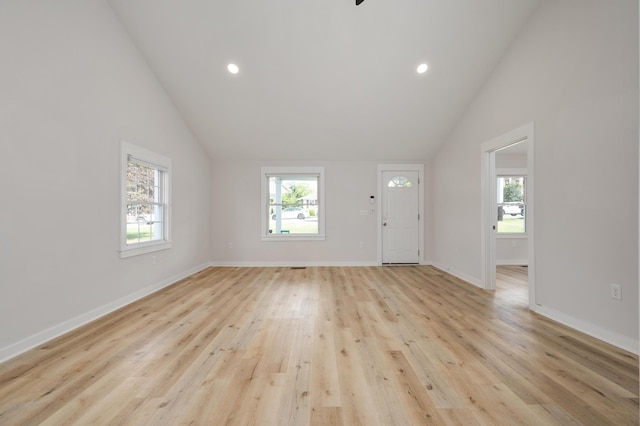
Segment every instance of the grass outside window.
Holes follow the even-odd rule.
[[[497,230],[499,234],[525,234],[525,220],[523,216],[517,217],[505,216],[502,221],[497,221]]]
[[[281,223],[282,233],[289,234],[318,234],[318,221],[317,217],[313,217],[302,220],[296,219],[282,219]],[[276,220],[269,220],[269,230],[275,233],[276,225]]]

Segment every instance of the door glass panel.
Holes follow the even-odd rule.
[[[391,188],[411,188],[412,186],[412,182],[404,176],[394,176],[388,183],[388,187]]]

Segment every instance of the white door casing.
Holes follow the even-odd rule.
[[[420,200],[420,176],[418,170],[383,170],[381,182],[382,202],[381,222],[382,228],[382,264],[420,264],[420,228],[421,217]]]
[[[481,249],[483,288],[487,290],[496,290],[495,275],[496,259],[495,244],[497,216],[495,153],[498,150],[526,140],[527,144],[527,184],[526,189],[527,211],[528,276],[529,296],[529,308],[535,311],[537,304],[535,278],[534,207],[534,123],[530,123],[482,144],[481,149],[482,160],[481,169],[481,199],[482,245]]]

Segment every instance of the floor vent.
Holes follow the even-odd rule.
[[[306,269],[306,267],[302,266],[299,266],[295,267],[291,267],[290,269],[294,270],[295,269]]]

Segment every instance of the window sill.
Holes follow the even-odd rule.
[[[126,258],[135,256],[154,252],[163,250],[170,249],[172,245],[172,241],[163,241],[165,242],[153,243],[148,244],[124,248],[120,250],[120,258]]]
[[[276,235],[262,236],[261,239],[263,241],[273,242],[278,241],[321,241],[326,239],[326,235],[290,235],[284,234],[286,235]]]

